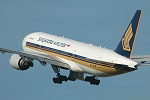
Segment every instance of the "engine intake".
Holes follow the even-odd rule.
[[[33,62],[31,61],[29,61],[20,57],[21,56],[17,54],[13,54],[10,59],[10,65],[14,68],[20,70],[27,70],[30,66],[33,67]]]

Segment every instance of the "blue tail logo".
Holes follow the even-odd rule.
[[[129,25],[124,34],[122,38],[115,51],[117,53],[128,58],[131,58],[131,56],[135,40],[139,24],[140,19],[141,17],[142,11],[141,10],[137,10]]]

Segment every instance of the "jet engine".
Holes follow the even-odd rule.
[[[26,70],[31,66],[32,68],[33,66],[33,62],[31,61],[27,61],[29,60],[19,57],[21,56],[17,54],[13,54],[10,59],[10,65],[14,68],[19,70],[23,70],[21,71]]]

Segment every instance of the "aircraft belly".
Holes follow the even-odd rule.
[[[110,69],[106,67],[105,69],[102,65],[101,67],[103,68],[100,68],[100,65],[98,70],[96,69],[90,68],[89,66],[85,66],[80,64],[78,64],[82,70],[86,73],[101,77],[108,77],[117,75],[129,72],[131,71],[117,70],[112,68]]]

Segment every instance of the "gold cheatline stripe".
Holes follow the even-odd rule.
[[[94,64],[98,64],[96,65],[100,64],[104,66],[111,66],[109,65],[103,64],[94,62],[80,58],[69,55],[62,53],[59,54],[67,55],[69,57],[70,56],[78,59],[84,61],[92,62]],[[58,53],[56,54],[60,53],[58,52],[44,48],[43,48],[36,46],[28,44],[26,45],[30,47],[32,46],[33,47],[41,48],[42,50],[46,50],[54,52],[52,53]]]
[[[108,67],[100,65],[96,65],[96,67],[91,66],[91,64],[94,65],[96,64],[90,63],[87,62],[93,62],[91,61],[86,62],[78,59],[74,59],[79,57],[70,56],[73,58],[70,59],[70,57],[61,55],[59,55],[64,53],[55,54],[57,53],[50,52],[48,52],[53,50],[45,51],[44,49],[43,52],[51,54],[52,53],[56,56],[62,57],[63,58],[69,60],[74,60],[75,62],[90,68],[92,69],[106,73],[108,73],[112,75],[116,75],[121,74],[127,72],[127,71],[120,70],[116,70],[116,69],[112,67]],[[35,50],[39,50],[38,51],[42,49],[39,49],[40,47],[35,48],[33,47],[28,46],[30,45],[26,45],[27,47]],[[113,64],[110,65],[113,66]],[[103,65],[105,65],[104,63]]]

